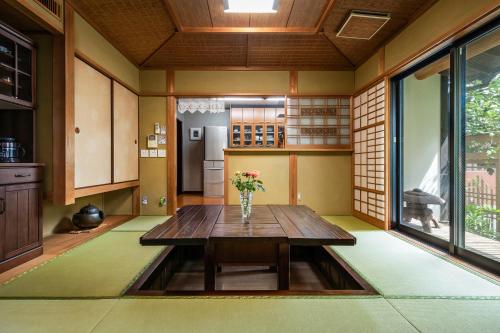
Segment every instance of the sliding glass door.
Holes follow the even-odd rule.
[[[403,204],[401,226],[411,232],[416,231],[426,234],[431,237],[449,240],[449,164],[448,158],[449,150],[449,129],[448,125],[450,92],[450,64],[449,55],[440,58],[400,79],[401,99],[401,113],[402,171],[401,184]]]
[[[500,184],[500,29],[496,21],[487,26],[457,41],[451,46],[394,78],[392,82],[393,94],[392,155],[393,225],[403,231],[498,272],[500,265],[500,197],[496,195]]]
[[[465,116],[463,129],[465,162],[463,178],[464,210],[464,219],[463,238],[463,244],[458,244],[460,247],[496,261],[500,263],[500,198],[497,194],[497,190],[500,186],[500,29],[496,29],[465,44],[461,49],[463,67],[463,88],[465,92],[465,101],[463,107]]]

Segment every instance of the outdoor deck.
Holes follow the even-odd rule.
[[[476,252],[493,260],[500,261],[500,241],[484,237],[470,232],[465,232],[465,239],[466,249]],[[432,227],[432,235],[436,236],[442,239],[449,240],[449,225],[441,223],[439,228]],[[420,221],[413,220],[409,223],[404,224],[418,230],[423,231]]]

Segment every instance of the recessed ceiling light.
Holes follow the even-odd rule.
[[[224,0],[224,12],[227,13],[277,13],[278,4],[278,0]]]

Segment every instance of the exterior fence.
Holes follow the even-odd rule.
[[[489,188],[485,181],[478,176],[477,176],[467,183],[465,189],[466,205],[474,205],[481,208],[495,210],[497,207],[496,194],[496,190]],[[477,221],[477,223],[482,225],[482,232],[475,232],[475,230],[469,230],[467,231],[484,235],[490,235],[498,239],[500,230],[498,230],[500,223],[500,214],[493,211],[490,212],[486,211],[482,211],[480,217],[476,217],[482,221]]]

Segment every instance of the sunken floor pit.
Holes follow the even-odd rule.
[[[290,290],[278,290],[278,275],[276,266],[260,265],[256,262],[249,265],[236,262],[232,263],[225,263],[217,266],[215,291],[204,291],[204,246],[170,246],[151,264],[127,292],[128,295],[158,296],[173,295],[309,295],[376,295],[376,291],[327,246],[291,246],[290,259]]]

